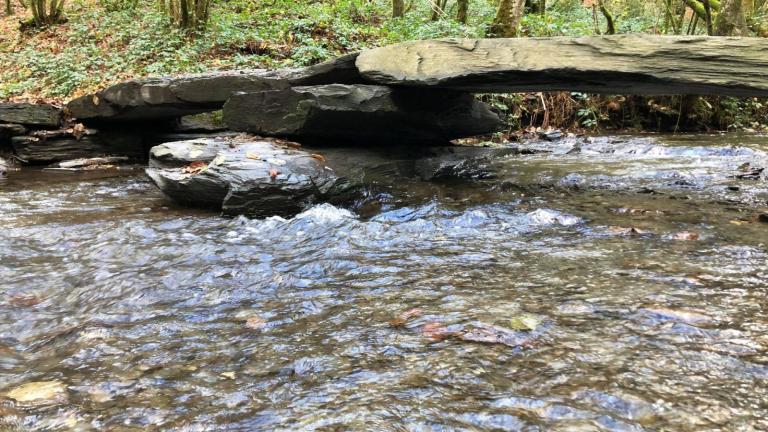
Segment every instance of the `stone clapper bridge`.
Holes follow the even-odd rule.
[[[575,38],[455,39],[415,41],[367,50],[304,69],[238,71],[129,81],[71,101],[63,111],[44,105],[0,104],[0,139],[10,140],[15,156],[28,163],[45,164],[73,158],[108,154],[144,158],[148,146],[166,142],[151,149],[148,176],[170,197],[185,204],[215,208],[231,214],[269,215],[294,213],[312,202],[331,199],[349,188],[349,184],[328,167],[333,163],[280,140],[232,137],[234,131],[324,145],[343,143],[364,146],[402,144],[444,144],[454,139],[490,133],[502,127],[500,118],[485,104],[474,98],[473,93],[568,91],[611,94],[689,94],[746,97],[768,97],[768,38],[677,37],[638,35]],[[206,132],[178,121],[183,116],[221,110],[228,133],[189,140],[188,132]],[[84,130],[63,127],[62,116],[87,126]],[[191,171],[190,164],[202,167]]]

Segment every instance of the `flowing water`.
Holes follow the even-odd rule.
[[[768,166],[768,136],[701,136],[613,137],[525,144],[527,150],[487,160],[483,176],[425,182],[409,160],[386,162],[388,155],[360,155],[349,173],[369,182],[368,198],[347,206],[318,205],[291,219],[233,219],[173,206],[139,172],[116,175],[43,173],[28,168],[0,182],[0,393],[31,383],[53,381],[65,387],[54,401],[26,405],[6,396],[0,406],[0,430],[203,430],[444,431],[461,430],[558,431],[768,431],[768,225],[758,218],[768,207],[768,180],[752,169]]]

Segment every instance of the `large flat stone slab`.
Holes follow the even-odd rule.
[[[286,143],[273,140],[227,137],[166,143],[152,148],[150,152],[150,167],[146,172],[154,183],[171,199],[184,205],[219,210],[230,215],[242,214],[260,217],[276,215],[290,216],[300,212],[312,204],[330,199],[348,189],[346,180],[338,176],[319,159]]]
[[[284,137],[326,145],[343,143],[389,145],[408,143],[446,143],[453,139],[489,133],[501,128],[501,119],[487,105],[477,100],[470,94],[447,91],[396,89],[382,86],[332,84],[334,85],[294,87],[288,89],[250,93],[235,93],[224,107],[224,121],[231,130],[252,132],[261,135]]]
[[[768,38],[679,37],[646,35],[617,35],[611,36],[572,38],[456,39],[414,41],[363,51],[355,62],[363,77],[377,84],[420,87],[434,87],[474,92],[574,91],[615,94],[704,94],[744,97],[768,96]]]
[[[62,120],[61,109],[52,105],[44,104],[16,103],[0,103],[0,123],[11,124],[15,124],[45,128],[55,128],[60,126]]]
[[[283,89],[293,86],[323,84],[338,82],[347,83],[362,82],[355,66],[356,54],[351,54],[328,62],[302,69],[229,71],[161,78],[151,78],[129,81],[114,85],[98,93],[80,97],[70,102],[67,107],[71,115],[79,121],[92,122],[123,122],[170,119],[220,109],[232,93],[238,91],[257,91]]]

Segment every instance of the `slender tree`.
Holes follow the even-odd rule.
[[[615,26],[614,18],[605,6],[604,0],[598,0],[598,6],[606,21],[606,30],[605,34],[609,35],[613,35],[616,33]]]
[[[468,16],[469,0],[457,0],[457,21],[463,24],[467,23]]]
[[[494,37],[517,37],[521,21],[524,13],[525,5],[525,0],[500,0],[496,16],[490,29],[490,35]]]
[[[432,10],[431,20],[436,21],[442,17],[445,13],[446,6],[448,0],[429,0],[431,4]]]
[[[13,9],[12,5],[11,0],[5,0],[5,5],[6,15],[9,16],[13,15],[14,12]]]
[[[716,35],[725,36],[745,36],[749,35],[746,18],[742,8],[742,0],[723,0],[715,25],[714,31]]]
[[[405,7],[404,0],[393,0],[392,5],[393,3],[392,14],[393,18],[403,17],[405,11]]]

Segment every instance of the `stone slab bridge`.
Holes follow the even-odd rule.
[[[50,110],[31,105],[0,104],[0,140],[10,135],[16,153],[32,159],[45,153],[53,145],[64,157],[69,146],[87,154],[86,144],[105,151],[110,143],[100,139],[95,130],[142,130],[152,125],[171,124],[183,116],[222,109],[228,130],[330,144],[339,141],[366,143],[438,142],[495,131],[502,125],[497,115],[471,94],[543,91],[571,91],[614,94],[689,94],[746,97],[768,97],[768,38],[675,37],[646,35],[620,35],[580,38],[456,39],[414,41],[367,50],[304,69],[227,71],[175,77],[132,80],[74,100],[65,106],[61,118],[85,124],[89,128],[86,142],[63,133],[47,133],[41,142],[29,128],[54,129]]]

